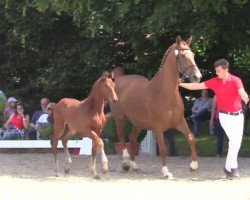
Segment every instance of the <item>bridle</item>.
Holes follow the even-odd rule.
[[[191,50],[190,48],[178,48],[178,46],[175,50],[175,53],[174,51],[176,58],[176,62],[180,70],[180,71],[182,74],[181,80],[183,80],[188,77],[187,73],[188,71],[198,65],[191,65],[187,67],[183,67],[183,66],[180,59],[179,52],[181,50],[188,50],[192,51]]]

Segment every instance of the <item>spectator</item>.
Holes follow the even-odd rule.
[[[196,99],[192,107],[192,114],[190,117],[193,123],[193,132],[195,136],[196,136],[200,135],[201,129],[201,122],[204,121],[209,120],[211,115],[211,111],[212,103],[213,103],[212,98],[209,98],[208,91],[209,90],[203,89],[201,93],[201,98]]]
[[[5,128],[7,129],[1,131],[1,138],[4,139],[23,139],[25,130],[28,128],[29,124],[29,116],[26,112],[24,105],[22,103],[18,103],[16,107],[16,109],[15,113],[12,114],[5,124]]]
[[[41,104],[41,109],[36,111],[35,112],[32,117],[30,125],[30,128],[28,130],[28,138],[31,140],[35,140],[39,138],[38,132],[36,128],[40,123],[43,123],[47,121],[43,119],[46,119],[48,117],[47,110],[46,110],[49,103],[49,99],[47,98],[42,98],[40,102]],[[42,118],[39,121],[39,119],[41,116]]]
[[[178,156],[178,152],[175,144],[175,140],[174,135],[176,132],[176,130],[174,129],[169,129],[165,131],[164,130],[163,134],[166,139],[167,139],[168,145],[167,145],[169,152],[169,156]],[[157,143],[156,144],[156,155],[158,156],[160,155],[159,151],[159,147]]]
[[[210,127],[211,133],[212,133],[216,136],[217,140],[216,150],[217,154],[217,157],[223,157],[223,147],[225,132],[220,123],[219,118],[219,112],[217,104],[216,96],[215,94],[213,101],[213,105],[211,111]]]
[[[163,133],[166,138],[168,142],[169,148],[169,155],[172,156],[178,156],[178,151],[176,147],[174,135],[176,132],[176,130],[174,129],[170,129],[168,130]]]
[[[14,97],[9,97],[7,101],[7,105],[3,112],[3,118],[4,116],[3,120],[5,120],[2,122],[6,123],[6,122],[13,113],[15,113],[16,109],[16,105],[17,101]]]

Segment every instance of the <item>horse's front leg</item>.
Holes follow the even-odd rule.
[[[196,150],[195,139],[194,135],[190,130],[185,119],[183,118],[182,122],[180,123],[179,123],[178,127],[176,127],[177,129],[183,133],[186,137],[189,143],[191,151],[191,158],[192,160],[190,164],[190,167],[192,171],[196,171],[198,168],[198,161],[197,163],[198,158]]]
[[[93,131],[92,132],[92,155],[91,166],[91,170],[93,174],[95,179],[100,179],[99,175],[97,174],[96,165],[96,155],[97,151],[101,151],[102,162],[103,166],[103,170],[104,172],[108,172],[109,169],[108,164],[108,160],[104,151],[104,144],[101,138]]]
[[[172,179],[173,177],[172,173],[169,172],[167,165],[166,159],[167,151],[165,141],[163,135],[163,131],[159,130],[153,130],[153,131],[155,134],[156,140],[158,144],[160,156],[162,161],[162,169],[163,177],[166,178]]]
[[[94,176],[94,179],[100,179],[99,175],[97,174],[96,165],[96,157],[97,149],[97,145],[96,140],[95,142],[93,138],[92,140],[92,150],[91,165],[91,171]]]

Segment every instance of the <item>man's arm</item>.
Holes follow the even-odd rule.
[[[209,89],[205,86],[204,82],[200,83],[181,83],[178,85],[186,89],[192,90],[196,90]]]
[[[245,88],[240,88],[238,91],[243,101],[247,104],[249,100],[249,99],[248,95],[244,89]]]

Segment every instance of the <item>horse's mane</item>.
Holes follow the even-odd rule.
[[[178,45],[175,43],[173,43],[166,51],[164,54],[159,68],[155,75],[157,75],[160,71],[163,66],[164,63],[166,59],[168,54],[172,48],[173,47]]]
[[[162,59],[161,64],[159,69],[161,69],[166,59],[168,54],[172,48],[173,47],[178,45],[175,43],[173,43],[166,51]]]

